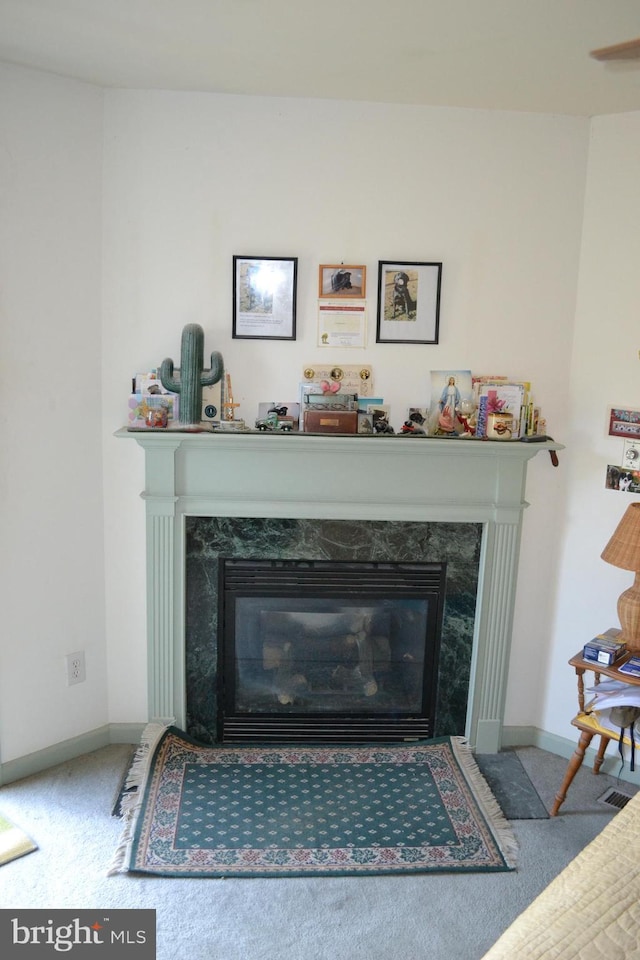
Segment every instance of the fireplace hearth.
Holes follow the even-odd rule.
[[[219,668],[219,710],[218,739],[225,742],[303,740],[354,742],[426,737],[433,735],[446,566],[439,564],[334,562],[330,561],[226,560],[221,562]]]

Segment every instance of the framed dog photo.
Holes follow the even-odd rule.
[[[442,271],[442,263],[393,262],[378,261],[378,298],[376,343],[410,343],[437,344],[439,336],[439,319]]]
[[[366,267],[362,265],[355,266],[342,264],[338,265],[319,265],[319,298],[364,298],[366,293]]]
[[[297,258],[253,257],[233,256],[233,339],[296,339],[296,304]]]

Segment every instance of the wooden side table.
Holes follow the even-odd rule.
[[[607,666],[584,659],[581,651],[569,660],[569,665],[574,667],[577,677],[579,713],[570,721],[580,732],[577,748],[570,760],[562,783],[550,812],[550,816],[556,816],[567,795],[568,790],[583,762],[586,750],[595,736],[599,736],[600,740],[592,772],[598,774],[602,765],[607,746],[611,739],[618,740],[619,736],[611,729],[601,726],[595,714],[589,712],[589,704],[585,705],[585,692],[584,673],[591,670],[594,674],[594,685],[599,684],[602,675],[633,685],[640,685],[640,679],[620,672],[619,667],[633,655],[628,653],[622,657],[612,666]],[[624,736],[624,742],[630,745],[630,739]]]

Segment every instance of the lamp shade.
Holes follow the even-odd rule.
[[[602,559],[611,564],[620,568],[636,572],[640,571],[640,502],[635,502],[628,507],[608,543],[601,554]]]

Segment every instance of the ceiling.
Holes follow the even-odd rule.
[[[0,0],[0,59],[108,87],[210,91],[222,93],[351,100],[567,114],[585,116],[640,110],[640,60],[603,64],[589,57],[589,50],[640,37],[640,0],[345,0],[31,0]]]

